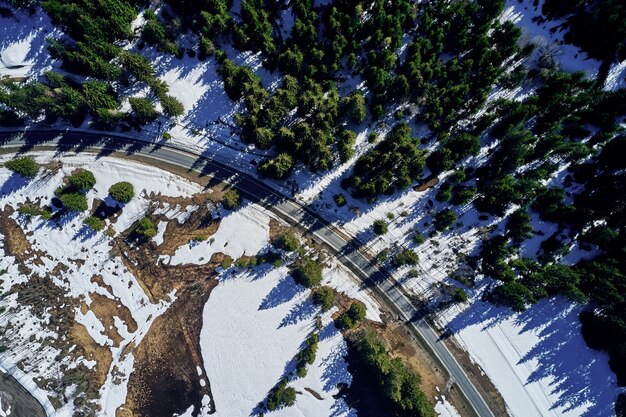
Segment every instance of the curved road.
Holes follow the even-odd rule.
[[[427,346],[446,371],[477,416],[482,417],[496,417],[460,365],[441,340],[438,334],[419,313],[400,288],[385,271],[379,269],[354,246],[363,246],[357,241],[350,241],[333,226],[310,209],[287,197],[250,175],[242,173],[224,164],[185,150],[164,144],[157,144],[114,133],[102,132],[65,131],[51,130],[28,130],[26,131],[0,131],[0,146],[4,147],[19,148],[21,152],[26,152],[35,148],[50,147],[63,150],[80,150],[94,149],[104,156],[117,151],[140,156],[154,160],[154,165],[164,162],[203,174],[228,183],[235,187],[246,197],[267,207],[291,224],[307,228],[318,240],[332,249],[340,260],[366,283],[387,301],[389,305]]]

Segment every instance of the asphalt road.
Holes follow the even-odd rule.
[[[460,365],[441,340],[439,335],[421,316],[399,287],[386,272],[378,268],[360,252],[355,248],[361,246],[361,242],[349,242],[342,233],[337,233],[335,227],[308,208],[276,191],[261,181],[226,165],[185,150],[164,145],[157,145],[119,134],[69,131],[33,130],[24,133],[13,131],[0,132],[0,146],[18,148],[23,152],[47,146],[63,150],[89,150],[104,155],[117,151],[137,155],[154,160],[154,165],[159,167],[159,162],[164,162],[200,172],[221,181],[228,182],[238,189],[242,195],[267,207],[293,225],[307,228],[317,240],[331,248],[343,264],[349,268],[374,290],[385,298],[387,302],[425,344],[447,372],[449,376],[478,417],[494,417],[493,413]]]

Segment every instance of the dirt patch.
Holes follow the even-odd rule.
[[[289,227],[275,219],[276,218],[271,217],[269,223],[269,234],[270,242],[272,242],[281,235],[287,230],[289,229]]]
[[[303,389],[313,395],[316,399],[320,400],[320,401],[324,399],[319,393],[312,389],[308,387],[306,387]]]
[[[199,207],[189,214],[182,225],[178,220],[170,220],[163,216],[158,217],[157,220],[168,222],[163,237],[163,242],[158,248],[160,254],[172,256],[180,246],[188,244],[194,240],[202,241],[208,239],[217,232],[220,223],[219,219],[213,218],[213,212],[216,206],[212,199],[213,193],[195,194],[192,198],[179,198],[181,199],[157,197],[162,201],[174,206],[178,205],[182,207],[193,206]]]
[[[40,260],[36,259],[44,254],[33,252],[32,247],[23,230],[15,220],[9,217],[14,213],[13,207],[7,206],[0,213],[0,234],[4,235],[4,246],[6,254],[10,256],[14,256],[16,260],[22,263],[28,260],[35,258],[32,262],[36,263]]]
[[[90,310],[95,314],[104,327],[106,336],[112,340],[115,347],[119,347],[123,340],[118,331],[114,318],[117,317],[124,322],[129,332],[133,332],[137,330],[137,324],[132,315],[127,307],[121,304],[119,300],[112,299],[97,293],[88,293],[91,301],[88,307],[84,302],[81,306],[81,309]]]
[[[73,321],[68,334],[73,343],[75,343],[83,356],[90,361],[94,360],[96,363],[92,370],[92,382],[98,388],[102,386],[106,380],[107,375],[112,362],[112,356],[111,351],[108,347],[98,345],[89,334],[85,326],[77,322]]]
[[[106,284],[105,283],[102,276],[100,275],[93,275],[89,281],[96,284],[100,287],[106,289],[109,293],[109,294],[113,295],[113,289],[110,285]]]
[[[204,306],[209,297],[211,291],[217,284],[214,271],[218,264],[219,256],[214,257],[213,261],[206,265],[193,265],[169,266],[157,262],[158,256],[154,243],[150,242],[133,247],[125,240],[126,236],[121,236],[114,242],[114,251],[120,255],[125,265],[142,285],[157,300],[169,299],[168,294],[175,290],[175,299],[165,313],[155,319],[146,335],[138,346],[133,349],[135,361],[134,370],[129,379],[127,399],[120,416],[150,417],[170,417],[176,413],[181,414],[193,405],[197,414],[202,406],[202,399],[206,394],[211,400],[211,407],[213,408],[210,384],[201,385],[200,380],[206,376],[200,349],[200,336]],[[203,377],[198,376],[197,367],[201,367]]]
[[[413,187],[413,190],[417,192],[422,192],[427,190],[435,186],[439,183],[439,178],[436,176],[430,176],[420,181],[417,185]]]

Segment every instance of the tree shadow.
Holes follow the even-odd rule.
[[[571,412],[575,410],[583,417],[606,417],[614,415],[613,404],[617,395],[617,389],[606,389],[610,387],[617,388],[615,374],[608,368],[608,356],[604,353],[591,350],[586,344],[581,334],[578,315],[582,308],[562,298],[542,299],[522,313],[515,313],[508,309],[477,300],[469,307],[452,319],[446,326],[445,334],[453,335],[468,327],[478,325],[482,331],[486,331],[512,318],[515,324],[520,327],[517,331],[518,336],[528,332],[535,333],[540,340],[513,365],[524,365],[533,369],[524,384],[543,381],[549,388],[549,394],[556,397],[549,408],[561,412]],[[486,288],[483,283],[474,291],[481,291]]]
[[[262,301],[259,307],[259,310],[264,310],[276,307],[291,300],[304,290],[304,287],[297,285],[291,276],[287,275],[280,280],[277,284],[266,296]]]
[[[22,176],[16,173],[12,173],[6,181],[2,185],[0,188],[0,195],[4,196],[9,195],[18,191],[26,187],[29,183],[30,179]]]
[[[278,328],[280,328],[299,323],[300,322],[312,318],[319,309],[312,301],[309,296],[307,297],[292,308],[288,314],[283,319],[280,324]]]

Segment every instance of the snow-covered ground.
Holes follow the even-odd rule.
[[[214,289],[204,311],[204,325],[201,338],[202,353],[217,408],[215,416],[248,416],[267,395],[280,379],[295,369],[293,360],[306,338],[315,328],[315,318],[319,310],[309,299],[309,291],[296,285],[285,266],[277,269],[248,271],[222,274],[219,285]],[[330,320],[328,311],[324,316],[316,360],[310,367],[306,377],[291,384],[299,392],[295,406],[278,411],[270,415],[319,417],[352,415],[344,401],[334,399],[338,383],[350,383],[351,379],[343,357],[346,353],[345,341]],[[312,390],[319,395],[319,399],[308,390]]]
[[[609,417],[614,415],[613,403],[621,389],[617,387],[615,375],[609,370],[607,354],[589,349],[582,338],[578,318],[581,307],[561,298],[543,300],[523,313],[515,313],[475,299],[471,304],[452,308],[439,317],[439,323],[447,327],[455,334],[455,338],[467,349],[471,357],[485,372],[501,392],[513,416],[520,417],[574,416],[595,417]],[[476,293],[479,299],[480,290],[480,286]]]

